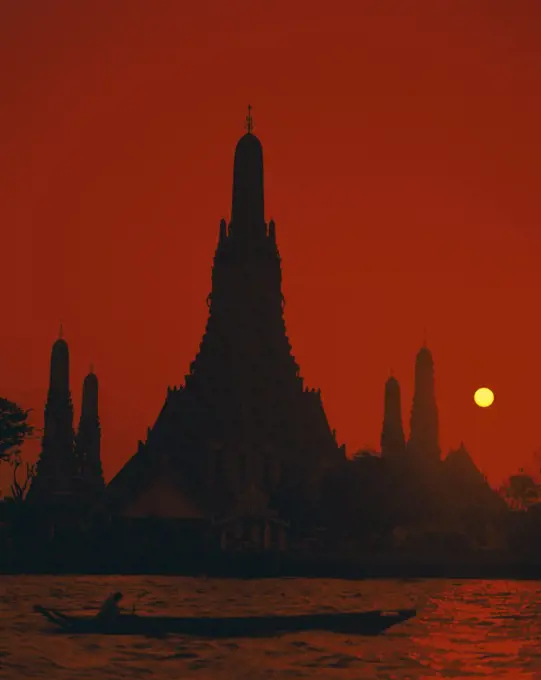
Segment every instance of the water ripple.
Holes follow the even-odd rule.
[[[201,578],[150,577],[54,577],[22,576],[3,578],[0,587],[0,679],[51,678],[58,680],[99,680],[152,677],[161,680],[188,678],[235,680],[266,678],[308,678],[415,680],[434,678],[541,678],[541,590],[539,582],[383,580],[357,581],[285,579],[242,581]],[[185,616],[295,614],[319,611],[340,612],[379,609],[391,610],[418,607],[418,616],[376,638],[315,632],[249,640],[203,640],[178,636],[159,639],[97,636],[57,636],[32,609],[34,603],[79,612],[95,608],[112,590],[123,590],[127,607],[136,601],[138,612],[152,614],[176,614]]]

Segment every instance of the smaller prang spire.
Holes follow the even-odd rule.
[[[53,393],[65,395],[69,395],[69,348],[63,336],[63,325],[61,322],[58,337],[52,346],[50,366],[49,394]]]
[[[44,415],[44,426],[41,451],[37,465],[37,473],[28,492],[28,500],[49,503],[60,497],[65,498],[74,494],[75,489],[74,485],[77,473],[77,464],[74,454],[73,410],[69,382],[69,349],[66,340],[62,337],[58,337],[53,344],[51,353],[49,386]],[[62,325],[60,326],[60,336],[62,335]]]
[[[417,354],[415,366],[415,387],[410,419],[410,437],[407,447],[410,454],[419,461],[438,461],[442,458],[439,443],[439,426],[438,411],[436,402],[434,380],[434,364],[432,354],[428,347],[424,345]]]
[[[105,487],[101,459],[101,431],[99,419],[98,400],[98,380],[91,364],[90,372],[83,381],[82,404],[81,413],[76,441],[76,455],[80,468],[84,491],[86,498],[89,502],[94,502]]]
[[[386,382],[385,387],[383,424],[381,436],[381,449],[382,457],[395,460],[399,459],[403,459],[405,452],[405,439],[402,421],[400,387],[398,381],[393,376],[391,370],[391,375]]]
[[[89,374],[85,378],[83,382],[82,405],[81,414],[81,418],[93,421],[98,418],[98,380],[91,366]]]

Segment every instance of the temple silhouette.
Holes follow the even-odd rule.
[[[101,436],[98,409],[98,382],[93,370],[85,377],[83,384],[82,405],[78,431],[75,435],[73,424],[74,415],[69,380],[69,349],[60,329],[60,337],[52,345],[49,386],[44,415],[44,430],[40,455],[37,465],[37,472],[28,492],[27,501],[51,509],[56,508],[61,511],[75,506],[90,507],[105,487],[102,470],[100,444]]]
[[[164,405],[145,442],[140,442],[138,450],[108,486],[106,504],[113,514],[156,510],[154,488],[162,488],[164,476],[172,494],[196,512],[209,516],[224,517],[235,511],[240,500],[248,496],[282,515],[293,518],[308,504],[317,503],[319,485],[327,469],[345,458],[345,449],[337,444],[327,422],[319,392],[305,387],[287,335],[283,316],[284,302],[281,285],[281,260],[277,243],[275,222],[265,222],[262,145],[252,131],[252,119],[249,113],[246,123],[247,131],[235,148],[231,221],[221,220],[212,272],[212,289],[208,297],[208,320],[199,350],[181,387],[169,388]]]
[[[433,358],[426,344],[420,348],[415,361],[415,385],[408,440],[404,432],[399,381],[391,374],[384,387],[381,452],[360,452],[349,459],[326,418],[320,391],[306,387],[286,332],[280,255],[275,220],[265,221],[263,148],[254,131],[249,107],[245,133],[237,143],[234,154],[231,220],[220,220],[208,299],[208,321],[197,353],[181,386],[168,387],[165,402],[145,440],[106,487],[102,471],[97,377],[93,370],[85,377],[79,427],[75,434],[69,379],[69,349],[62,335],[53,344],[41,455],[25,504],[34,532],[47,537],[48,546],[62,535],[72,554],[108,556],[110,568],[122,570],[128,561],[143,568],[187,561],[187,555],[213,556],[246,551],[283,553],[292,549],[337,551],[352,542],[369,550],[394,549],[409,542],[415,548],[418,533],[475,537],[476,545],[488,545],[505,506],[478,470],[463,444],[441,460]]]

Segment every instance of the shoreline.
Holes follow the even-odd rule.
[[[218,578],[290,578],[355,580],[378,579],[454,579],[477,580],[541,580],[541,555],[521,558],[509,556],[470,555],[466,557],[397,555],[393,556],[367,556],[355,559],[320,557],[283,556],[278,560],[261,555],[214,559],[191,555],[179,560],[148,560],[126,561],[115,559],[99,563],[69,559],[63,560],[22,560],[9,564],[0,565],[0,576],[31,575],[81,575],[110,576],[114,575],[151,576],[172,576]]]

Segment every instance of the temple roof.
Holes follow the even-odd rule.
[[[136,493],[126,501],[119,514],[124,517],[139,518],[151,517],[165,519],[192,519],[201,518],[208,514],[194,495],[181,485],[176,477],[170,475],[169,470],[165,469],[145,480]]]
[[[463,443],[461,443],[458,449],[450,451],[443,462],[448,475],[450,473],[465,483],[470,482],[481,483],[488,485],[483,474],[476,465]]]
[[[445,492],[447,496],[447,503],[453,507],[461,507],[473,504],[479,504],[487,510],[500,511],[506,508],[505,502],[491,487],[483,474],[476,465],[462,442],[458,449],[450,451],[443,462],[445,485]]]

